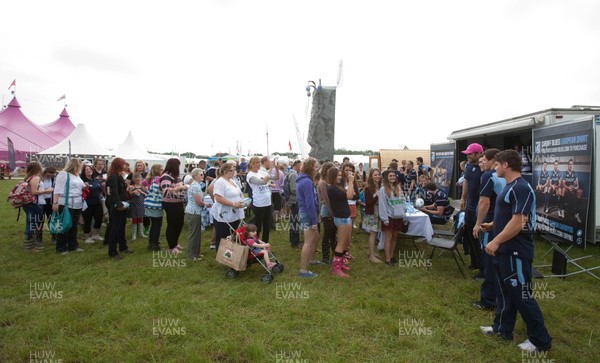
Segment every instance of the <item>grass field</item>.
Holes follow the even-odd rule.
[[[290,249],[285,231],[272,232],[273,251],[285,265],[285,271],[268,285],[261,282],[262,269],[256,264],[233,280],[225,279],[226,268],[214,261],[214,253],[208,250],[209,230],[202,235],[204,261],[194,262],[146,251],[146,238],[128,243],[136,251],[121,261],[110,260],[103,244],[81,245],[86,251],[62,256],[56,254],[46,233],[46,250],[38,253],[25,253],[22,247],[24,219],[15,224],[16,211],[3,201],[0,208],[2,222],[0,292],[0,362],[340,362],[600,362],[600,282],[584,274],[565,279],[534,280],[534,288],[540,292],[538,301],[553,339],[553,349],[546,354],[524,355],[515,345],[526,339],[524,323],[518,318],[514,342],[509,343],[481,335],[478,326],[491,324],[493,313],[474,309],[470,303],[478,299],[478,284],[470,278],[463,280],[450,254],[435,255],[431,270],[420,267],[390,267],[368,263],[365,233],[355,233],[351,249],[356,258],[352,263],[351,279],[344,280],[332,276],[328,266],[313,268],[321,276],[309,280],[296,277],[299,264],[299,250]],[[536,264],[550,263],[550,254],[544,262],[541,257],[550,245],[538,241],[536,245]],[[400,250],[411,252],[414,259],[421,260],[409,240],[399,240]],[[0,195],[6,196],[16,181],[1,180]],[[600,255],[600,247],[590,247],[584,252]],[[187,232],[185,227],[179,241],[185,248]],[[424,244],[418,244],[427,259],[430,249]],[[579,249],[572,254],[583,255]]]

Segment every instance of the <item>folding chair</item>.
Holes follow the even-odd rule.
[[[541,274],[536,277],[543,278],[549,278],[554,277],[563,278],[582,273],[587,273],[596,279],[600,280],[600,277],[592,272],[593,270],[600,269],[600,266],[598,266],[587,268],[580,265],[577,261],[589,258],[594,256],[590,255],[577,258],[572,258],[568,253],[572,246],[569,246],[565,251],[560,247],[557,242],[548,238],[544,238],[552,244],[551,249],[544,254],[544,258],[548,253],[553,252],[553,259],[551,265],[543,265],[533,266],[536,268],[542,268],[551,267],[552,275],[547,275]],[[580,269],[578,271],[567,273],[567,267],[569,263]]]
[[[436,248],[439,248],[445,250],[450,251],[464,279],[466,279],[463,269],[458,261],[459,258],[463,265],[466,269],[466,266],[462,257],[458,251],[457,247],[461,240],[464,233],[465,226],[461,226],[455,233],[452,239],[448,239],[439,237],[435,237],[431,240],[427,242],[433,249],[430,256],[430,260],[433,260],[434,253]]]

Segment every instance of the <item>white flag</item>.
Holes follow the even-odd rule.
[[[66,94],[64,94],[56,101],[64,100],[66,98]]]

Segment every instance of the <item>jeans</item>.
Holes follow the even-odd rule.
[[[219,222],[215,220],[214,224],[216,240],[216,246],[217,252],[220,245],[220,240],[229,236],[233,233],[230,228],[229,226],[231,226],[234,230],[237,229],[240,223],[240,220],[235,221],[233,222],[229,222],[229,225],[227,223],[223,222]]]
[[[289,236],[291,247],[295,247],[299,246],[300,240],[300,228],[298,212],[298,206],[295,202],[294,204],[289,204],[290,211],[290,215]]]
[[[24,206],[23,208],[26,214],[25,237],[30,238],[37,232],[41,232],[43,228],[44,222],[44,206],[33,203]]]
[[[91,223],[93,217],[94,223],[93,228],[97,230],[101,228],[103,217],[103,212],[102,203],[95,204],[89,205],[88,204],[88,208],[82,212],[84,223],[83,230],[84,234],[89,234],[91,231]]]
[[[81,209],[73,209],[69,208],[69,212],[73,222],[71,228],[63,234],[58,234],[57,237],[56,250],[58,253],[77,250],[79,246],[77,239],[78,224],[79,218],[81,214]],[[62,213],[64,206],[63,205],[59,205],[58,213]]]
[[[108,252],[109,256],[115,256],[119,254],[117,251],[117,245],[118,243],[120,253],[128,250],[128,248],[125,237],[125,229],[127,218],[127,211],[118,211],[112,205],[109,210],[109,220],[110,227],[108,232],[108,236],[107,240],[108,244]]]
[[[324,261],[330,261],[330,251],[333,252],[336,247],[336,239],[337,227],[334,225],[332,217],[321,217],[324,228],[324,232],[322,242],[322,256]]]
[[[271,206],[266,206],[264,207],[254,207],[255,217],[255,223],[257,227],[257,237],[261,234],[262,229],[262,236],[261,240],[268,244],[269,238],[270,225],[272,218],[272,213]]]
[[[159,241],[160,237],[161,230],[162,226],[163,218],[162,216],[160,217],[148,217],[151,222],[149,234],[149,238],[148,247],[150,249],[159,249],[160,247]]]

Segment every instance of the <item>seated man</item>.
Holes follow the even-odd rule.
[[[431,194],[427,191],[425,187],[430,181],[429,177],[425,175],[420,175],[418,178],[418,183],[415,189],[414,195],[415,201],[418,197],[424,200],[425,204],[432,204],[431,198]]]
[[[431,182],[426,185],[426,188],[432,196],[432,204],[426,205],[420,208],[421,211],[429,215],[430,220],[432,224],[446,224],[448,221],[454,209],[450,204],[447,194],[443,191],[438,189],[436,183]]]

